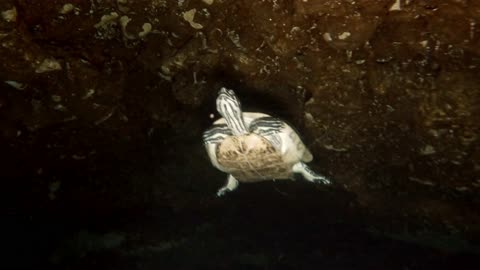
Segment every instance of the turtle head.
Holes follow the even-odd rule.
[[[227,89],[222,87],[219,92],[216,100],[217,110],[224,118],[226,121],[228,126],[232,131],[234,135],[242,135],[248,133],[243,117],[240,100],[238,98],[235,94],[233,90]]]

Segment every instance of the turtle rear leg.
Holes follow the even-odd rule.
[[[228,178],[227,183],[221,188],[217,191],[217,196],[219,197],[223,196],[226,192],[229,192],[235,190],[238,186],[238,180],[236,179],[231,175],[229,175]]]
[[[326,184],[331,184],[331,181],[329,180],[325,177],[316,173],[308,167],[305,163],[301,162],[297,162],[293,167],[293,172],[302,174],[303,177],[307,180],[311,182]]]

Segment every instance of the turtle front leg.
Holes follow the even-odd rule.
[[[238,186],[238,180],[236,179],[231,175],[229,175],[228,178],[227,183],[223,187],[218,190],[217,195],[219,197],[223,196],[226,192],[232,191],[236,189]]]
[[[302,174],[303,177],[307,180],[311,182],[326,184],[331,184],[331,181],[329,180],[325,177],[316,173],[308,167],[305,163],[301,162],[297,162],[293,167],[293,172]]]

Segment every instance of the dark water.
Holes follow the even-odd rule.
[[[156,129],[149,138],[130,140],[119,138],[120,142],[112,140],[117,136],[109,132],[84,129],[73,124],[25,134],[24,149],[5,153],[11,157],[4,172],[11,177],[5,183],[7,207],[1,220],[3,256],[2,269],[37,269],[42,266],[51,269],[389,269],[476,269],[477,251],[453,236],[432,233],[429,239],[411,238],[408,225],[394,219],[398,213],[392,213],[392,219],[375,220],[375,215],[359,205],[356,195],[339,185],[326,187],[301,180],[243,184],[235,191],[222,198],[215,198],[215,191],[224,183],[226,176],[212,167],[200,142],[200,134],[186,126],[184,130]],[[281,100],[272,100],[246,91],[239,95],[251,108],[262,107],[295,123],[294,115]],[[70,148],[77,149],[90,149],[92,137],[102,142],[94,144],[98,152],[84,160],[67,160],[58,158]],[[42,148],[51,143],[63,146],[58,151]],[[29,138],[35,138],[34,148],[27,148]],[[202,123],[206,128],[211,120],[206,118]],[[398,231],[398,226],[406,226],[403,234]],[[384,231],[376,229],[377,224],[383,224]],[[392,224],[393,233],[389,233],[388,224]],[[72,130],[78,130],[75,137],[71,137]],[[200,112],[206,115],[209,110],[205,109]],[[413,231],[420,231],[416,224]]]
[[[259,269],[476,269],[476,256],[467,254],[446,252],[371,235],[353,224],[336,223],[318,215],[311,217],[312,213],[294,214],[287,212],[280,217],[268,218],[266,212],[253,214],[250,209],[217,209],[232,213],[212,214],[190,213],[186,216],[177,215],[136,220],[104,229],[74,225],[68,226],[63,219],[53,223],[49,221],[11,221],[5,226],[3,235],[4,259],[2,263],[2,269],[32,269],[45,266],[61,269]]]
[[[397,269],[476,269],[478,251],[453,235],[435,233],[435,224],[426,226],[427,237],[411,237],[423,228],[417,223],[408,224],[396,219],[401,209],[376,220],[376,215],[360,205],[355,194],[346,190],[342,185],[326,187],[301,180],[243,184],[235,191],[221,198],[215,198],[216,190],[225,183],[226,175],[212,168],[200,140],[201,131],[211,123],[207,113],[213,110],[204,108],[196,112],[205,116],[200,125],[189,126],[189,122],[177,129],[157,128],[147,137],[118,136],[115,131],[84,127],[74,123],[32,132],[25,131],[24,135],[5,151],[4,172],[5,209],[1,219],[2,269],[37,269],[42,266],[51,269]],[[286,101],[268,98],[245,90],[238,95],[252,109],[264,107],[266,111],[283,117],[295,124],[295,105],[289,111]],[[73,150],[88,153],[94,148],[96,152],[85,159],[65,159],[61,155],[73,155]]]
[[[214,198],[214,190],[207,194],[200,190],[190,189],[174,195],[169,204],[163,201],[146,204],[137,203],[137,208],[117,206],[109,207],[98,204],[92,205],[85,201],[73,202],[59,196],[58,201],[66,204],[45,210],[39,209],[28,215],[18,215],[14,212],[6,213],[2,219],[2,240],[3,252],[2,269],[37,269],[42,266],[51,269],[402,269],[476,269],[477,255],[460,250],[440,249],[385,237],[373,231],[363,220],[364,213],[356,206],[354,197],[340,189],[317,187],[302,181],[290,182],[269,182],[239,186],[238,190],[222,198]],[[127,196],[135,196],[133,191]]]

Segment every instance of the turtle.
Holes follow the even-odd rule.
[[[222,196],[227,192],[235,190],[240,183],[250,183],[270,180],[293,179],[294,174],[300,174],[308,181],[330,185],[331,181],[325,177],[316,173],[305,164],[313,160],[313,157],[294,129],[284,121],[268,114],[257,112],[243,112],[240,101],[233,90],[222,87],[218,93],[216,100],[216,108],[222,117],[214,122],[203,134],[203,141],[212,165],[218,169],[228,174],[227,183],[217,191],[217,196]]]

